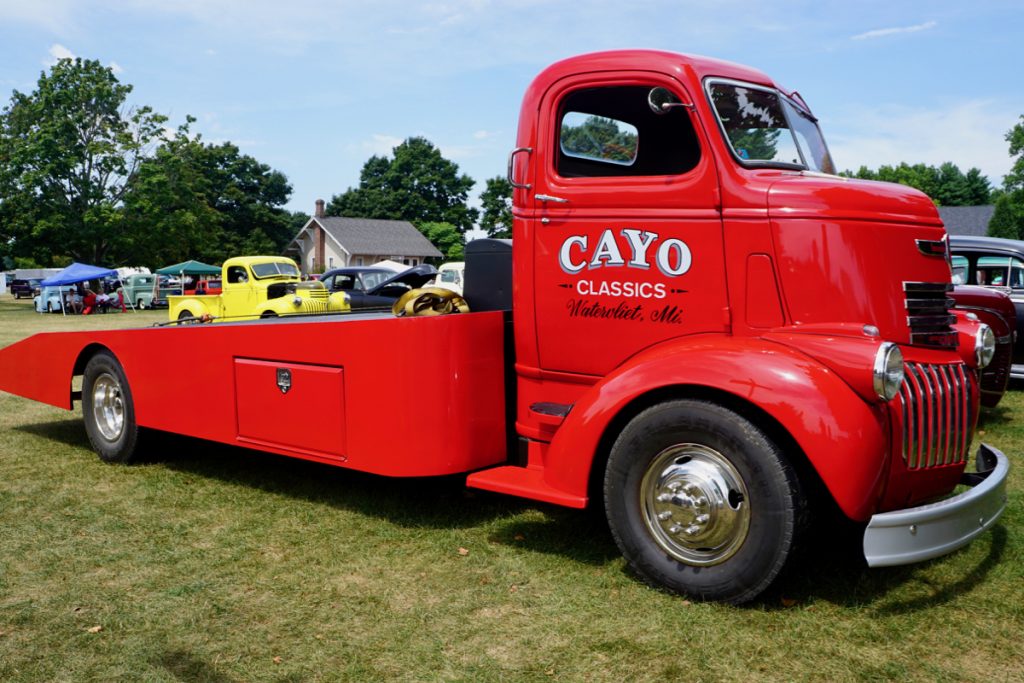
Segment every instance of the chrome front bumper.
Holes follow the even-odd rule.
[[[912,508],[873,515],[865,531],[863,544],[865,557],[870,567],[903,565],[921,561],[947,554],[965,545],[994,524],[1005,509],[1007,498],[1005,489],[1009,466],[1008,458],[995,448],[982,444],[977,453],[977,473],[965,473],[961,482],[973,488],[958,495],[934,503]]]

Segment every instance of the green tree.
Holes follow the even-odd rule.
[[[1021,228],[1024,224],[1024,217],[1019,207],[1013,202],[1011,194],[1005,192],[995,201],[995,209],[986,230],[989,236],[1011,239],[1024,239]]]
[[[480,221],[480,228],[486,231],[489,237],[498,238],[512,238],[512,201],[513,189],[511,183],[503,176],[497,176],[486,181],[486,188],[480,197],[482,204],[483,211]]]
[[[1005,138],[1009,145],[1009,154],[1013,161],[1010,171],[1004,178],[1004,184],[995,201],[995,211],[988,227],[988,233],[993,236],[1024,239],[1024,114],[1016,125],[1007,132]]]
[[[294,235],[292,214],[280,207],[288,200],[291,190],[284,175],[240,151],[231,143],[205,144],[199,135],[191,136],[187,127],[194,119],[189,118],[172,140],[165,142],[150,159],[144,161],[125,201],[126,219],[131,227],[130,259],[137,262],[164,263],[193,258],[216,262],[233,255],[281,252]]]
[[[467,206],[468,193],[475,183],[468,175],[460,175],[456,164],[444,158],[434,145],[422,137],[411,137],[393,149],[393,157],[372,156],[365,164],[361,173],[359,186],[332,197],[325,210],[326,215],[384,219],[407,220],[418,226],[430,222],[450,223],[461,234],[472,227],[478,216],[478,211]]]
[[[420,231],[443,253],[445,261],[459,261],[464,260],[464,236],[453,224],[442,222],[426,222],[419,226]]]
[[[576,155],[596,159],[629,162],[633,160],[637,147],[637,135],[627,130],[620,130],[617,121],[592,114],[576,126],[563,122],[559,141],[563,148]]]
[[[120,205],[152,143],[162,131],[166,118],[147,107],[128,107],[125,102],[133,87],[119,82],[112,71],[95,60],[62,59],[47,73],[41,74],[34,92],[27,94],[15,91],[8,106],[0,114],[0,187],[4,191],[0,218],[4,222],[3,236],[14,255],[31,256],[41,263],[52,263],[64,253],[82,262],[105,263],[129,241]]]
[[[937,167],[924,164],[911,165],[904,162],[896,166],[883,165],[875,172],[863,166],[855,173],[847,171],[842,174],[851,177],[897,183],[918,189],[927,194],[938,204],[944,206],[964,206],[985,205],[992,201],[990,181],[981,174],[980,169],[972,168],[965,174],[953,163],[947,162]]]
[[[1004,178],[1004,185],[1003,189],[1007,192],[1024,191],[1024,115],[1021,115],[1018,123],[1004,136],[1009,145],[1009,154],[1014,160],[1010,172]]]

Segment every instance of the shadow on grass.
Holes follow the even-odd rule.
[[[489,541],[534,552],[565,556],[585,564],[603,564],[620,556],[602,515],[590,511],[576,510],[465,488],[465,474],[424,478],[390,478],[229,445],[160,432],[150,432],[146,439],[147,461],[156,462],[168,469],[226,482],[269,493],[380,518],[410,528],[460,529],[494,524]],[[91,451],[80,418],[18,426],[13,429]],[[541,512],[528,516],[521,514],[533,510]]]
[[[520,549],[570,558],[583,564],[602,565],[620,556],[600,511],[573,510],[466,488],[464,475],[427,478],[391,478],[170,434],[157,433],[148,441],[151,457],[168,469],[235,484],[253,489],[384,519],[409,528],[460,529],[492,524],[489,541]],[[881,615],[926,610],[968,593],[1001,561],[1007,542],[1006,530],[1000,525],[975,543],[989,543],[989,553],[975,568],[946,585],[930,580],[930,594],[888,603],[887,596],[901,586],[917,579],[931,563],[869,570],[862,555],[862,526],[837,518],[823,523],[810,535],[784,573],[752,607],[760,609],[781,609],[784,599],[805,602],[823,600],[846,607],[872,608]],[[80,419],[24,425],[14,429],[76,447],[90,449]],[[540,514],[523,514],[535,509]]]
[[[1013,421],[1014,415],[1012,410],[1003,405],[998,405],[993,408],[986,408],[982,410],[979,415],[979,428],[990,428],[1007,424]]]
[[[862,553],[863,526],[844,521],[814,535],[784,574],[753,606],[764,609],[784,609],[783,600],[794,600],[799,604],[821,599],[843,607],[868,609],[879,616],[889,616],[922,611],[940,606],[970,593],[973,588],[983,583],[988,575],[1002,560],[1007,544],[1007,533],[1003,525],[996,525],[991,531],[975,540],[973,544],[987,544],[988,552],[974,567],[954,580],[944,581],[924,576],[924,572],[937,563],[948,561],[945,557],[910,565],[872,569],[868,567]],[[904,598],[905,591],[899,589],[913,582],[925,584],[929,590],[928,594]]]
[[[13,426],[13,430],[22,432],[54,441],[62,444],[92,450],[89,442],[81,418],[71,418],[63,420]]]
[[[167,651],[153,663],[163,668],[178,680],[187,682],[230,683],[235,683],[235,679],[220,673],[209,664],[197,658],[189,652],[177,651]]]

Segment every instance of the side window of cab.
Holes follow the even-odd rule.
[[[669,89],[653,86],[630,85],[588,88],[571,92],[559,106],[556,157],[557,174],[563,178],[680,175],[696,167],[701,155],[699,142],[686,109]]]
[[[248,275],[245,267],[236,265],[229,268],[227,273],[228,283],[235,284],[248,282]]]

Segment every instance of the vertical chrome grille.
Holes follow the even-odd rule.
[[[947,294],[953,290],[953,284],[946,283],[904,282],[905,304],[907,312],[907,320],[910,331],[910,341],[912,345],[952,349],[957,347],[957,335],[953,327],[957,317],[949,313],[955,302]]]
[[[973,414],[971,402],[971,374],[963,364],[928,364],[907,362],[904,366],[906,379],[899,395],[903,428],[902,457],[908,469],[921,469],[962,463],[966,461],[971,438],[971,418]]]

